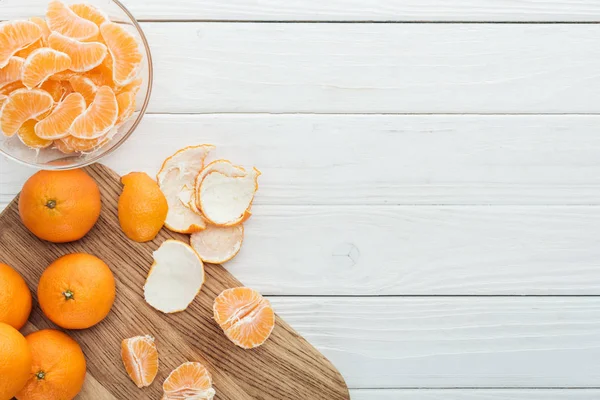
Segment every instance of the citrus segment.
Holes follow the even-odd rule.
[[[243,177],[232,177],[217,171],[213,171],[209,173],[203,178],[199,188],[199,192],[198,196],[200,209],[205,218],[210,222],[219,226],[232,226],[240,223],[247,219],[255,194],[258,189],[258,178],[261,173],[255,168]]]
[[[200,291],[205,280],[204,268],[203,263],[196,252],[188,245],[182,242],[173,240],[166,240],[153,254],[154,262],[151,268],[144,287],[144,298],[149,305],[158,310],[165,313],[173,313],[185,310]]]
[[[195,362],[187,362],[172,371],[163,383],[164,398],[171,400],[182,399],[207,400],[212,400],[216,393],[212,386],[212,379],[207,369],[201,363]]]
[[[0,378],[0,399],[12,399],[25,385],[31,375],[32,369],[32,358],[31,351],[27,342],[21,333],[10,325],[0,322],[0,361]]]
[[[202,214],[197,205],[195,199],[195,194],[193,189],[189,185],[185,185],[179,193],[178,197],[181,203],[195,213],[201,216]]]
[[[83,40],[90,38],[98,34],[99,30],[98,26],[93,22],[79,16],[62,2],[57,0],[53,0],[49,3],[46,15],[47,22],[51,31],[56,32],[74,39]]]
[[[95,139],[82,139],[76,138],[72,136],[67,136],[54,142],[55,147],[60,151],[66,154],[70,154],[76,152],[90,152],[102,146],[107,143],[111,139],[107,136],[103,136]]]
[[[104,44],[96,42],[82,42],[54,32],[49,36],[48,41],[51,48],[69,55],[72,61],[70,68],[71,71],[78,72],[84,72],[89,71],[101,64],[107,54],[107,49]]]
[[[272,332],[275,322],[275,316],[273,310],[269,301],[261,296],[258,292],[252,289],[243,287],[224,290],[216,299],[213,308],[215,321],[220,325],[226,335],[233,343],[242,348],[249,349],[257,347],[263,344],[268,338]]]
[[[82,95],[78,93],[70,93],[64,100],[64,101],[57,105],[49,116],[36,124],[35,129],[35,133],[40,139],[52,140],[59,139],[68,136],[70,128],[73,122],[80,114],[84,112],[86,108],[86,104]]]
[[[44,91],[35,89],[37,90],[18,89],[10,94],[8,98],[3,104],[1,113],[0,122],[4,135],[9,136],[14,135],[27,120],[33,119],[49,110],[53,105],[54,102],[51,95]]]
[[[22,328],[28,320],[32,306],[32,300],[31,293],[23,277],[15,270],[6,264],[0,263],[0,286],[2,289],[0,292],[0,323],[5,323],[18,330]]]
[[[131,92],[125,92],[118,95],[117,94],[118,111],[118,115],[117,124],[120,124],[124,122],[132,116],[135,110],[136,105],[135,94]]]
[[[29,21],[12,21],[10,22],[5,22],[0,25],[0,68],[5,67],[9,62],[11,57],[20,50],[30,45],[38,40],[42,37],[42,32],[40,28],[36,23]]]
[[[107,46],[113,60],[113,79],[116,84],[120,86],[124,86],[136,78],[141,67],[142,57],[136,38],[122,26],[115,23],[108,22],[101,25],[100,30],[102,36]]]
[[[78,75],[77,74],[76,72],[70,70],[66,70],[55,74],[50,77],[49,80],[58,81],[67,81],[74,76]]]
[[[8,63],[5,67],[0,69],[0,88],[4,88],[8,85],[18,81],[21,79],[22,70],[25,60],[20,57],[11,57]]]
[[[27,58],[33,51],[40,48],[47,47],[47,39],[51,32],[44,18],[37,17],[33,17],[28,20],[38,25],[41,30],[42,34],[41,38],[34,42],[28,46],[18,51],[15,55],[23,58]]]
[[[72,92],[72,88],[69,82],[63,81],[48,80],[40,86],[41,90],[48,92],[56,103],[60,102],[64,99],[66,95],[70,94]]]
[[[143,78],[137,78],[124,86],[118,87],[116,90],[117,93],[130,92],[134,93],[136,96],[139,91],[143,82]]]
[[[45,81],[51,76],[55,74],[66,70],[71,67],[71,59],[67,54],[48,48],[42,48],[33,51],[25,61],[22,72],[22,81],[25,86],[30,89],[36,87]]]
[[[167,200],[169,205],[169,210],[165,226],[173,231],[181,233],[193,233],[206,228],[206,221],[200,216],[181,203],[179,197],[181,190],[185,187],[192,187],[195,178],[204,166],[204,161],[210,152],[215,147],[211,145],[200,145],[198,146],[191,146],[180,150],[170,157],[165,160],[157,176],[157,181]]]
[[[80,139],[96,139],[106,134],[116,123],[118,116],[118,104],[114,93],[111,88],[107,86],[103,86],[97,90],[95,97],[92,103],[81,115],[76,118],[71,127],[71,135]]]
[[[34,23],[40,28],[42,35],[40,39],[44,45],[47,45],[47,40],[49,36],[51,33],[51,31],[45,19],[40,17],[35,16],[28,19],[32,22]]]
[[[90,105],[93,101],[96,95],[98,88],[90,78],[84,76],[76,75],[69,79],[69,83],[74,91],[81,94],[84,98],[87,105]]]
[[[31,350],[33,360],[28,381],[15,397],[19,400],[73,400],[81,390],[83,386],[86,374],[86,361],[80,345],[63,332],[48,329],[32,333],[25,338]]]
[[[124,188],[119,199],[118,206],[118,215],[121,228],[129,239],[139,242],[146,242],[154,239],[164,224],[168,210],[168,203],[155,180],[151,179],[146,173],[134,172],[122,177],[122,181]]]
[[[241,248],[244,236],[244,230],[242,225],[230,227],[220,227],[209,225],[205,230],[192,234],[190,240],[190,244],[204,262],[216,264],[221,264],[230,260],[236,256]]]
[[[7,96],[11,94],[13,92],[19,89],[25,89],[25,87],[20,80],[13,83],[7,85],[1,88],[0,89],[0,94]]]
[[[26,121],[19,129],[17,133],[19,138],[22,143],[31,148],[36,149],[40,149],[48,147],[52,144],[52,141],[50,140],[43,139],[37,136],[35,132],[35,127],[38,122],[36,119]]]
[[[126,371],[136,385],[140,388],[149,386],[154,380],[158,372],[159,361],[157,348],[153,337],[147,335],[145,336],[139,336],[123,340],[121,346],[121,355]]]
[[[80,17],[85,19],[94,23],[98,26],[102,25],[104,22],[108,22],[109,20],[108,16],[104,12],[93,6],[89,4],[82,3],[78,4],[74,4],[69,6],[72,11]]]

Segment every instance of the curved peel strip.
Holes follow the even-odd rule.
[[[76,118],[84,112],[86,108],[86,104],[82,95],[78,93],[71,93],[59,104],[55,108],[49,116],[38,123],[35,127],[35,132],[38,137],[49,140],[61,139],[69,135],[70,128]]]
[[[79,16],[62,2],[57,0],[53,0],[49,3],[46,15],[47,22],[49,27],[53,32],[57,32],[63,35],[79,40],[86,40],[99,34],[99,28],[95,23]]]
[[[232,177],[217,171],[210,172],[203,178],[199,188],[198,196],[200,209],[205,218],[211,223],[218,226],[232,226],[243,222],[249,217],[249,213],[255,194],[258,189],[258,178],[261,173],[255,168],[243,177]]]
[[[214,318],[223,330],[225,334],[233,343],[242,348],[249,349],[257,347],[263,344],[269,337],[275,325],[275,317],[274,312],[269,301],[256,291],[246,287],[241,287],[224,290],[216,299],[213,306]]]
[[[101,65],[108,53],[107,48],[104,44],[96,42],[82,42],[54,32],[49,36],[48,41],[51,48],[64,53],[68,55],[72,60],[71,71],[80,72],[84,72],[89,71]]]
[[[103,136],[114,127],[118,117],[118,104],[114,93],[111,88],[107,86],[103,86],[97,90],[94,100],[90,106],[79,116],[76,118],[71,127],[71,135],[77,138],[86,140],[93,139]]]
[[[126,371],[134,383],[140,388],[150,386],[154,380],[158,372],[159,361],[157,348],[153,336],[146,335],[129,338],[122,341],[121,348],[121,355]]]
[[[100,31],[103,39],[107,46],[113,60],[113,81],[119,86],[125,86],[136,78],[140,70],[143,57],[139,49],[138,43],[135,37],[122,26],[108,21],[100,26]]]
[[[151,268],[144,287],[144,297],[147,303],[157,310],[166,313],[173,313],[185,310],[194,299],[200,291],[205,280],[204,268],[203,263],[196,252],[188,245],[182,242],[174,240],[167,240],[153,253],[154,263]]]
[[[215,147],[211,145],[198,145],[184,148],[165,160],[162,167],[157,176],[157,181],[169,204],[169,211],[165,225],[170,230],[181,233],[193,233],[205,229],[206,223],[204,219],[200,216],[181,203],[179,196],[183,188],[193,186],[195,178],[204,166],[204,161],[208,155]]]
[[[198,400],[212,400],[216,393],[212,386],[212,379],[207,369],[201,363],[195,362],[187,362],[172,371],[163,383],[164,399],[173,400],[189,399]]]
[[[3,104],[1,113],[0,122],[2,130],[5,136],[13,136],[27,120],[34,119],[43,114],[52,108],[54,101],[51,95],[44,91],[35,89],[33,90],[19,89],[12,92]]]
[[[22,82],[27,88],[31,89],[40,85],[53,75],[69,69],[71,66],[71,58],[65,53],[49,48],[42,48],[33,51],[25,61],[22,70]]]
[[[195,202],[198,206],[200,202],[199,196],[200,190],[200,186],[204,178],[208,173],[213,172],[219,172],[225,175],[232,177],[241,177],[245,176],[247,172],[243,167],[234,165],[228,160],[223,159],[219,159],[214,161],[210,163],[196,176],[194,184],[195,197]]]
[[[230,227],[220,227],[209,225],[204,231],[198,232],[191,235],[190,244],[204,262],[216,264],[222,264],[234,258],[240,250],[243,242],[244,234],[244,229],[242,225]]]
[[[4,68],[9,62],[11,57],[16,54],[19,50],[23,49],[37,41],[42,37],[42,31],[38,25],[31,21],[24,21],[18,20],[0,24],[0,68]]]

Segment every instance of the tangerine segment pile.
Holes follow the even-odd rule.
[[[49,3],[45,18],[33,17],[28,20],[11,21],[0,25],[0,116],[1,130],[5,136],[10,137],[21,131],[18,136],[25,145],[34,149],[41,149],[52,146],[63,153],[90,152],[108,143],[117,132],[118,128],[133,117],[137,106],[136,97],[143,83],[140,74],[143,58],[137,38],[124,26],[112,22],[104,12],[92,5],[83,3],[68,5],[59,0],[53,0]],[[60,118],[61,125],[48,133],[48,125],[57,126],[53,108],[60,108],[63,116],[68,109],[69,118]],[[86,106],[83,110],[73,99],[63,103],[71,92],[77,92],[83,96]],[[48,100],[41,98],[40,92],[49,94],[54,102],[48,106]],[[47,121],[38,128],[34,121],[41,122],[52,117],[52,121]],[[22,89],[27,89],[34,94],[25,94]]]
[[[157,348],[153,337],[147,335],[129,338],[122,341],[121,348],[121,355],[126,371],[136,385],[140,388],[150,386],[154,380],[158,372],[159,361]]]
[[[213,308],[215,321],[219,324],[228,338],[236,345],[245,349],[251,349],[262,345],[269,337],[274,327],[275,321],[275,316],[272,308],[270,302],[261,296],[257,291],[244,287],[228,289],[224,291],[216,298]]]
[[[164,382],[163,387],[164,395],[162,400],[179,400],[183,399],[206,400],[211,400],[215,397],[216,393],[212,386],[212,379],[207,369],[201,363],[195,362],[188,362],[183,364],[171,372]]]

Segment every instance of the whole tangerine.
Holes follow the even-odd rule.
[[[115,299],[116,294],[115,279],[108,265],[98,258],[88,254],[76,253],[61,257],[48,266],[40,278],[37,293],[40,306],[45,315],[58,326],[67,329],[85,329],[95,325],[100,322],[109,314]]]
[[[0,322],[0,361],[0,392],[0,399],[11,399],[24,387],[31,375],[32,361],[32,356],[29,345],[21,333],[10,325]]]
[[[100,215],[101,207],[100,191],[97,184],[87,173],[80,169],[65,171],[40,171],[32,176],[24,185],[19,198],[19,214],[24,225],[35,235],[41,239],[56,243],[72,242],[80,239],[88,233],[96,223]]]
[[[72,400],[81,390],[86,376],[86,363],[84,355],[79,344],[67,335],[59,331],[47,329],[29,334],[25,339],[31,351],[33,361],[28,376],[28,381],[15,397],[19,400]]]
[[[31,293],[25,281],[19,273],[6,264],[0,263],[0,322],[6,323],[18,330],[22,328],[28,320],[32,306],[32,298]]]

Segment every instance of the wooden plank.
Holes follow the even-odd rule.
[[[57,244],[42,241],[31,234],[21,223],[15,200],[0,216],[0,254],[3,262],[15,268],[24,278],[34,294],[34,308],[29,320],[32,326],[39,329],[56,328],[44,315],[39,307],[35,294],[41,274],[49,264],[65,254],[84,252],[93,254],[107,263],[115,276],[117,295],[110,314],[100,323],[89,329],[69,331],[70,335],[81,345],[86,357],[88,372],[97,381],[96,385],[88,383],[80,397],[84,399],[106,398],[108,394],[120,399],[158,399],[163,395],[161,383],[174,368],[188,361],[198,361],[205,365],[213,377],[215,389],[222,400],[248,400],[260,398],[266,400],[305,400],[304,393],[310,393],[315,400],[347,400],[349,396],[343,378],[331,363],[277,316],[272,335],[261,347],[249,352],[237,347],[227,339],[212,317],[214,298],[225,289],[242,285],[220,265],[205,265],[206,279],[200,293],[184,312],[163,315],[144,301],[143,286],[153,261],[153,253],[166,239],[184,240],[188,238],[163,229],[152,242],[136,243],[128,239],[119,228],[117,213],[117,201],[121,188],[119,176],[106,167],[98,164],[85,168],[100,186],[103,207],[98,224],[81,240],[73,243]],[[155,383],[141,392],[127,375],[120,359],[121,340],[141,334],[149,334],[155,337],[159,349],[160,367]],[[76,278],[66,277],[63,284],[81,287]]]
[[[292,113],[598,113],[600,109],[600,49],[597,45],[600,29],[598,24],[332,24],[144,23],[143,27],[151,44],[155,69],[155,86],[149,111],[176,113],[245,112]]]
[[[148,115],[128,142],[105,162],[121,174],[139,170],[155,175],[164,159],[178,149],[192,144],[213,143],[218,146],[215,157],[231,159],[235,162],[258,166],[263,172],[256,204],[281,205],[301,205],[312,204],[335,205],[365,204],[382,205],[398,204],[407,205],[523,204],[532,205],[600,205],[600,136],[598,132],[600,116],[379,116],[323,115]],[[14,197],[32,170],[0,157],[0,207]]]
[[[465,400],[546,400],[550,399],[555,400],[597,400],[600,396],[600,390],[592,389],[448,389],[444,390],[428,389],[400,389],[396,390],[392,389],[387,390],[377,389],[356,389],[351,391],[351,400]]]
[[[479,298],[441,297],[419,298],[271,298],[277,311],[293,326],[337,365],[351,387],[379,388],[512,387],[536,388],[543,387],[597,387],[600,359],[600,298]],[[591,399],[581,395],[575,399]]]

